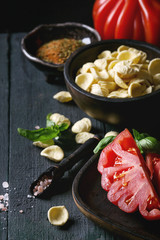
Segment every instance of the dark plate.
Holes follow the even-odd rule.
[[[96,223],[110,231],[128,238],[131,239],[156,240],[160,240],[160,231],[159,227],[160,225],[160,221],[148,221],[143,218],[138,212],[132,214],[128,214],[122,211],[116,206],[111,203],[107,200],[107,193],[101,187],[101,177],[97,169],[98,156],[94,155],[84,166],[79,172],[74,180],[73,185],[72,191],[74,200],[77,206],[81,212]]]

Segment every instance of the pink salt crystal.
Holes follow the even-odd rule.
[[[0,203],[0,209],[3,209],[4,208],[4,204],[2,203]]]
[[[43,187],[41,186],[38,187],[38,192],[41,193],[39,192],[43,192]]]
[[[0,200],[3,200],[4,199],[4,195],[0,195]]]

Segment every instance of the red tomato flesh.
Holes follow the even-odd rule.
[[[108,192],[107,196],[109,201],[118,206],[122,210],[129,213],[139,210],[143,217],[149,220],[153,220],[160,219],[160,200],[152,183],[150,177],[148,169],[144,160],[136,144],[136,143],[128,129],[125,129],[116,137],[114,141],[107,146],[102,152],[99,159],[98,166],[98,170],[102,175],[101,182],[102,188]]]
[[[150,171],[151,176],[149,177],[151,178],[154,185],[160,197],[160,154],[152,153],[148,153],[146,156],[146,164]]]

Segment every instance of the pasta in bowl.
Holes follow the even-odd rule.
[[[140,41],[115,39],[116,40],[105,40],[83,47],[68,60],[65,65],[64,72],[65,80],[67,88],[76,104],[85,112],[90,116],[96,119],[113,124],[117,124],[121,123],[128,124],[132,122],[136,123],[141,121],[144,124],[146,120],[148,121],[153,120],[153,114],[156,114],[156,109],[155,107],[160,99],[160,49],[144,42],[138,42]]]
[[[151,61],[147,59],[147,53],[135,48],[124,45],[122,45],[115,51],[105,50],[99,54],[94,62],[88,62],[83,65],[78,71],[75,81],[76,84],[83,89],[93,94],[98,95],[103,97],[114,98],[128,98],[141,96],[152,92],[160,89],[160,58],[155,58],[151,60]]]

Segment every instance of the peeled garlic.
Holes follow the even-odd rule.
[[[58,113],[55,113],[50,116],[50,120],[54,122],[55,124],[60,125],[63,123],[66,123],[70,126],[71,123],[69,119],[65,117],[65,116]]]
[[[40,152],[41,156],[47,157],[47,158],[56,162],[57,162],[61,161],[64,157],[64,153],[62,149],[58,146],[57,145],[54,145],[50,146],[46,148],[42,151],[41,150],[41,154]]]
[[[92,133],[86,132],[83,132],[76,134],[75,141],[76,139],[76,143],[81,144],[85,143],[87,140],[94,137],[94,134]]]
[[[60,102],[65,103],[63,102],[68,102],[72,100],[72,98],[71,94],[67,91],[61,91],[59,92],[52,97]]]
[[[82,118],[82,119],[78,121],[73,125],[71,131],[72,129],[72,132],[76,133],[85,132],[89,132],[91,129],[91,122],[89,118]]]
[[[32,144],[38,147],[44,148],[48,147],[52,145],[54,145],[54,143],[53,139],[51,139],[46,141],[45,142],[39,141],[32,142],[34,143]]]
[[[69,214],[65,206],[56,206],[52,207],[49,209],[47,214],[49,222],[54,225],[59,226],[61,226],[65,224],[69,218]]]

